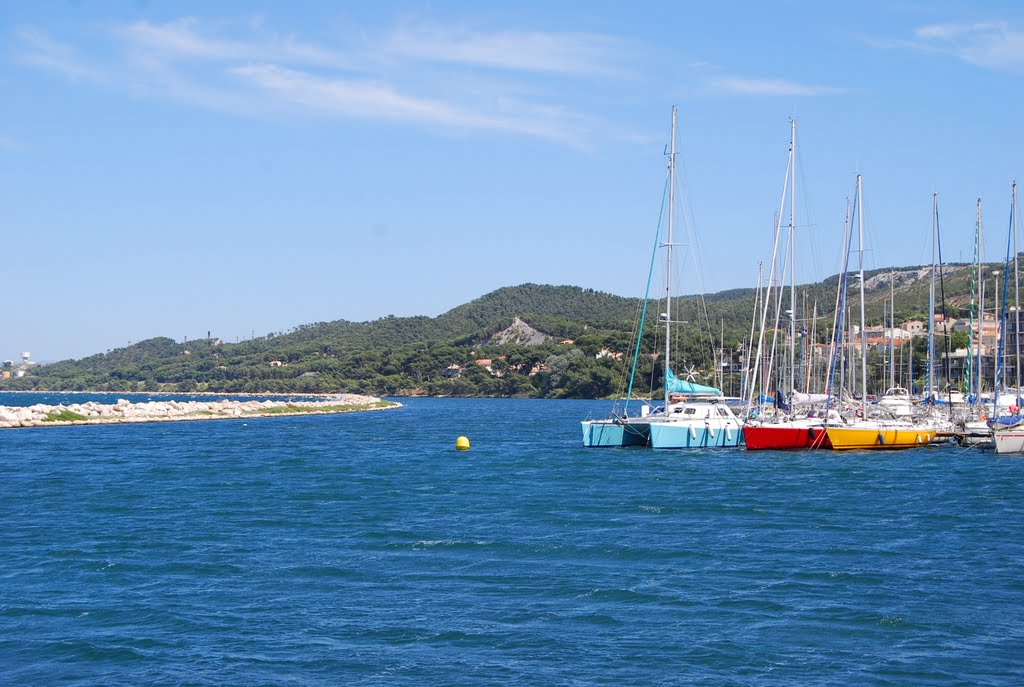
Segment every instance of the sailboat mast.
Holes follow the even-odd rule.
[[[894,286],[894,272],[890,272],[890,289],[891,287],[889,313],[890,335],[889,349],[890,351],[890,363],[889,367],[890,377],[890,388],[896,388],[895,378],[895,315]]]
[[[977,244],[976,248],[977,260],[976,268],[979,285],[979,316],[978,337],[976,347],[976,354],[977,370],[974,376],[974,384],[975,402],[980,403],[982,368],[981,360],[982,350],[982,342],[984,331],[984,289],[985,281],[982,275],[982,217],[981,198],[978,198],[976,224],[977,228],[976,235]]]
[[[927,371],[926,380],[926,393],[930,403],[935,389],[935,347],[934,343],[935,305],[935,281],[936,271],[938,234],[937,193],[933,193],[933,221],[932,244],[932,258],[928,313],[929,318],[928,327]]]
[[[795,390],[798,384],[796,374],[796,358],[795,354],[796,342],[796,315],[795,276],[795,199],[796,177],[795,152],[796,142],[796,119],[791,119],[790,166],[790,193],[789,232],[790,243],[789,247],[790,261],[790,342],[790,375],[791,389]]]
[[[668,376],[670,368],[672,308],[671,304],[672,290],[672,260],[674,236],[673,232],[674,224],[675,165],[677,114],[677,107],[672,106],[672,117],[670,150],[668,154],[669,176],[668,218],[666,251],[666,303],[664,375],[664,404],[667,412],[669,401],[669,394]]]
[[[752,386],[748,389],[747,412],[750,413],[753,406],[756,392],[755,386],[761,379],[759,375],[762,360],[765,356],[764,345],[768,311],[772,301],[771,290],[776,284],[776,272],[780,263],[785,264],[784,259],[779,259],[780,238],[782,226],[782,214],[790,181],[790,164],[787,160],[786,173],[778,210],[773,217],[773,245],[769,271],[765,284],[756,352],[754,359],[754,367],[750,377]],[[778,281],[779,290],[776,300],[775,324],[773,328],[771,353],[766,378],[771,378],[771,370],[769,366],[774,360],[775,342],[779,332],[779,310],[784,292],[785,273]],[[763,392],[768,390],[767,384],[762,384],[760,388]],[[791,143],[790,158],[792,153]]]
[[[1011,184],[1011,226],[1013,234],[1015,301],[1014,329],[1015,335],[1015,356],[1014,360],[1015,376],[1015,397],[1019,400],[1021,383],[1020,358],[1020,311],[1018,266],[1019,262],[1017,242],[1017,216],[1016,181]],[[1015,405],[1020,406],[1020,402],[1015,400]]]
[[[864,409],[864,416],[866,419],[868,414],[867,397],[867,352],[865,322],[864,248],[863,219],[862,190],[862,180],[861,175],[857,175],[856,183],[857,197],[857,209],[859,244],[860,315],[861,361],[861,381],[862,401]]]

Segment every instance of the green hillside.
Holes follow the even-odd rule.
[[[160,337],[87,358],[34,367],[26,377],[0,381],[2,389],[146,391],[197,391],[253,393],[319,393],[356,392],[382,394],[481,395],[607,395],[622,377],[621,370],[599,371],[603,387],[579,386],[591,377],[588,364],[605,344],[626,350],[639,300],[574,287],[527,284],[498,290],[436,317],[388,317],[365,323],[338,321],[303,325],[290,332],[228,345],[215,339],[180,342]],[[544,344],[529,346],[488,344],[489,337],[509,326],[517,316],[550,338]],[[479,359],[494,359],[491,366],[476,365]],[[579,345],[559,342],[582,336]]]
[[[178,342],[161,337],[86,358],[30,368],[25,377],[0,380],[0,389],[276,393],[325,393],[354,392],[384,395],[468,395],[549,397],[603,397],[623,393],[641,301],[577,287],[527,284],[497,290],[436,317],[388,317],[369,322],[334,321],[303,325],[289,332],[232,344],[215,339]],[[737,360],[750,331],[756,296],[754,289],[735,289],[705,296],[674,299],[674,320],[686,322],[674,328],[675,369],[692,370],[698,381],[736,388],[738,375],[716,377],[714,373],[723,358]],[[928,299],[927,268],[894,268],[866,273],[868,324],[881,323],[884,302],[890,300],[890,275],[894,278],[897,320],[926,318]],[[829,339],[838,275],[819,283],[797,287],[799,319],[810,320],[815,308],[819,316],[814,338],[821,343]],[[970,270],[950,265],[942,281],[949,315],[961,316],[968,305]],[[638,377],[641,388],[657,388],[662,372],[657,356],[641,356]],[[664,307],[652,302],[649,306],[642,351],[661,350],[660,328],[651,326]],[[517,344],[513,335],[498,336],[518,319],[540,342]],[[859,309],[856,296],[847,305]]]

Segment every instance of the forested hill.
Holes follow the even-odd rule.
[[[542,381],[551,390],[546,360],[557,355],[580,355],[576,347],[559,343],[591,332],[593,355],[607,342],[626,350],[640,300],[575,287],[526,284],[499,289],[436,317],[387,317],[369,322],[332,321],[303,325],[292,331],[236,343],[223,343],[216,339],[176,342],[163,336],[79,360],[59,362],[30,369],[27,377],[0,381],[0,389],[249,392],[340,392],[522,395],[538,395]],[[528,346],[489,343],[491,337],[511,326],[518,317],[545,342]],[[476,360],[494,359],[493,366],[477,365]]]
[[[497,290],[436,317],[387,317],[369,322],[334,321],[303,325],[292,331],[228,344],[216,338],[179,342],[161,337],[86,358],[28,368],[26,376],[0,380],[0,389],[41,390],[101,390],[131,392],[316,393],[356,392],[383,395],[417,394],[558,397],[601,397],[622,393],[642,300],[568,286],[526,284]],[[713,383],[714,355],[739,351],[751,328],[755,290],[737,289],[707,296],[676,299],[672,317],[686,323],[674,329],[677,370],[695,370],[698,381]],[[895,287],[898,313],[905,317],[922,317],[928,300],[923,268],[901,268]],[[798,288],[804,307],[826,312],[835,300],[835,277],[821,283]],[[869,314],[878,321],[890,290],[887,279],[869,293]],[[658,350],[658,328],[652,325],[664,307],[650,304],[643,351]],[[642,356],[638,373],[648,381],[661,378],[658,359]],[[965,274],[959,274],[950,293],[966,292]],[[818,338],[828,329],[823,322]]]

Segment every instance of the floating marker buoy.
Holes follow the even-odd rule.
[[[461,436],[456,439],[455,446],[456,449],[462,451],[470,449],[470,442],[468,438],[464,436]]]

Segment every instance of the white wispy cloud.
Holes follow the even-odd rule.
[[[980,67],[1024,71],[1024,32],[1013,28],[1006,21],[983,21],[967,23],[943,23],[920,27],[914,31],[914,40],[905,43],[915,49],[948,54]]]
[[[622,56],[622,41],[612,37],[590,34],[501,31],[490,32],[423,24],[335,38],[328,48],[295,36],[267,31],[258,20],[212,23],[188,17],[165,23],[137,22],[112,28],[105,52],[85,53],[30,29],[20,34],[21,57],[25,62],[76,80],[87,80],[141,96],[162,98],[216,110],[257,115],[285,111],[342,117],[417,122],[436,127],[510,132],[578,145],[593,121],[565,106],[561,86],[576,88],[580,80],[591,76],[612,77]],[[536,73],[545,73],[562,84],[538,86],[525,78]]]
[[[393,55],[437,61],[515,70],[584,75],[620,72],[621,68],[614,66],[613,59],[626,48],[623,40],[604,35],[584,33],[563,33],[514,31],[482,32],[463,27],[446,27],[434,25],[401,26],[387,35],[382,45],[384,51]]]
[[[105,81],[105,77],[102,71],[88,64],[87,60],[78,55],[73,46],[55,41],[44,33],[30,29],[22,29],[16,33],[21,46],[20,58],[25,62],[34,66],[57,72],[70,79],[77,81],[81,80],[97,82]]]
[[[174,59],[227,61],[234,60],[261,60],[312,65],[338,65],[342,60],[339,54],[300,41],[293,35],[280,35],[273,33],[246,41],[219,38],[207,35],[197,18],[183,18],[161,25],[148,22],[138,22],[117,28],[114,32],[137,48],[158,53]]]
[[[729,76],[716,76],[708,79],[708,84],[713,90],[732,94],[758,96],[814,96],[839,94],[846,93],[845,89],[830,86],[805,84],[783,79],[758,79]]]
[[[849,92],[846,88],[817,84],[809,84],[782,78],[754,78],[735,75],[725,66],[704,60],[697,60],[686,65],[705,93],[734,96],[767,97],[810,97],[843,94]]]
[[[567,141],[572,138],[571,130],[565,125],[561,109],[518,106],[511,101],[499,103],[499,114],[486,114],[441,100],[406,95],[383,83],[322,76],[274,65],[247,65],[230,71],[266,92],[274,94],[285,102],[322,112],[382,120],[410,121],[461,128],[502,130]]]

